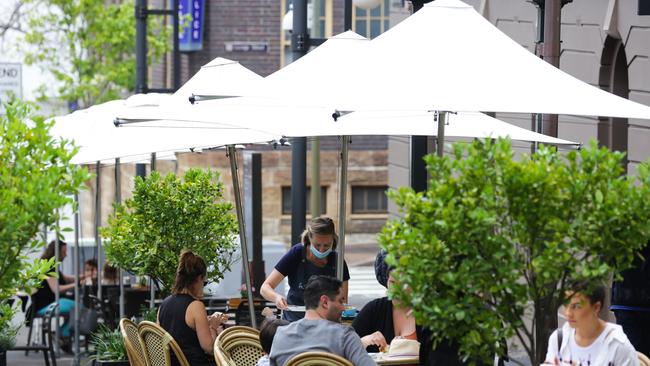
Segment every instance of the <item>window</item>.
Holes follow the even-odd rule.
[[[333,32],[333,0],[308,0],[308,30],[312,39],[323,38],[328,38],[332,36]],[[289,65],[293,60],[294,56],[291,47],[291,33],[286,30],[282,30],[282,35],[280,39],[281,55],[281,66]],[[280,0],[282,11],[281,24],[290,9],[292,0]]]
[[[282,189],[282,215],[290,215],[292,206],[291,205],[291,187],[285,185]],[[327,192],[327,187],[322,185],[321,190],[321,214],[326,214]],[[307,187],[306,194],[306,207],[307,215],[311,213],[310,205],[311,207],[310,201],[311,187]]]
[[[388,188],[387,186],[352,186],[352,213],[357,214],[380,214],[387,213],[387,199],[386,192]]]
[[[650,0],[639,0],[638,3],[638,15],[650,15]]]
[[[385,31],[389,28],[389,21],[390,7],[389,0],[383,0],[380,5],[375,8],[367,10],[366,9],[354,7],[353,18],[353,30],[357,33],[368,38],[373,39]]]

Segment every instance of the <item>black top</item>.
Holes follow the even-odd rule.
[[[392,341],[395,336],[394,332],[393,315],[393,303],[386,297],[373,300],[365,305],[354,320],[352,326],[360,337],[363,337],[378,331],[382,333],[388,344]],[[422,327],[416,325],[416,333],[418,341],[422,342]],[[367,352],[379,352],[378,346],[372,345],[367,347]]]
[[[290,288],[287,298],[289,304],[294,305],[304,305],[303,294],[306,283],[312,275],[321,275],[336,276],[336,271],[337,253],[332,251],[327,258],[327,262],[324,267],[320,267],[309,261],[306,257],[307,248],[302,244],[297,244],[292,247],[280,260],[275,267],[282,275],[288,278]],[[350,278],[347,264],[344,260],[344,273],[343,280],[346,281]]]
[[[391,301],[386,297],[373,300],[365,305],[354,320],[352,326],[360,337],[368,335],[378,331],[382,333],[389,344],[395,336],[394,332],[393,315],[393,306]],[[416,333],[418,340],[421,344],[419,353],[420,365],[435,366],[459,366],[465,364],[459,360],[458,351],[458,346],[449,342],[442,342],[434,351],[431,339],[431,333],[429,329],[418,325],[416,328]],[[368,352],[379,352],[377,346],[372,345],[366,348]]]
[[[211,356],[205,353],[201,347],[196,331],[188,326],[185,320],[186,312],[189,305],[195,300],[192,296],[184,294],[179,294],[167,297],[160,306],[159,315],[159,320],[161,327],[165,329],[174,339],[179,345],[185,356],[191,365],[210,364],[214,362]],[[179,365],[172,352],[172,365]]]
[[[292,247],[280,260],[274,268],[284,276],[288,277],[289,289],[287,296],[287,301],[289,305],[293,305],[304,306],[304,289],[310,277],[316,275],[336,276],[336,265],[337,261],[336,252],[332,251],[327,258],[327,262],[324,267],[320,267],[314,264],[306,258],[306,252],[308,249],[302,244],[297,244]],[[305,316],[303,312],[296,312],[284,311],[283,316],[286,320],[293,321],[298,320]],[[347,265],[344,260],[344,272],[343,281],[347,281],[350,277]]]
[[[37,292],[32,295],[32,306],[35,311],[38,311],[44,308],[54,302],[56,298],[55,293],[51,290],[49,284],[45,278],[41,283],[40,287]],[[58,281],[59,285],[66,285],[65,280],[63,274],[59,273]]]

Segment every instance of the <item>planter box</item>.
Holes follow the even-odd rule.
[[[7,352],[4,350],[0,350],[0,366],[6,366],[7,364]]]
[[[128,360],[110,361],[94,360],[92,365],[99,366],[128,366],[130,365]]]

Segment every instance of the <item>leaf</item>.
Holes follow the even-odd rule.
[[[603,202],[603,195],[601,191],[599,190],[598,189],[595,193],[595,198],[597,203],[600,204]]]

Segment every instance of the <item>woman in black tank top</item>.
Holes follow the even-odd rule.
[[[221,325],[228,317],[218,313],[208,317],[204,304],[199,299],[203,294],[203,282],[207,274],[206,265],[203,259],[189,251],[185,251],[181,255],[176,275],[175,284],[171,295],[164,300],[158,312],[158,322],[178,343],[189,363],[193,366],[215,365],[213,353],[213,345],[217,335],[221,329]],[[178,365],[178,361],[172,355],[172,365]]]

